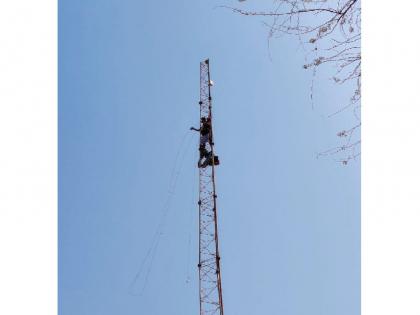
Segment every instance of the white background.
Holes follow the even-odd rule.
[[[363,57],[362,146],[362,315],[420,315],[420,95],[419,63],[420,47],[418,4],[414,1],[397,2],[371,0],[363,2],[363,29],[362,52]],[[57,3],[53,0],[22,0],[6,1],[0,0],[0,244],[0,314],[36,314],[48,315],[57,313]]]
[[[420,113],[420,68],[419,64],[420,48],[418,1],[374,1],[363,1],[362,32],[362,117],[363,123],[362,128],[362,315],[409,315],[420,314]]]
[[[0,0],[0,7],[0,315],[56,314],[57,273],[57,99],[57,5],[55,0],[18,0],[6,1]]]

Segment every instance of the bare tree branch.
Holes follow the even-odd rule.
[[[303,65],[303,69],[312,69],[313,77],[310,90],[311,101],[313,107],[313,96],[314,88],[313,81],[317,72],[317,68],[329,65],[336,69],[331,79],[340,86],[346,83],[354,84],[354,91],[347,105],[340,106],[329,118],[352,108],[357,121],[354,127],[337,134],[344,143],[338,146],[317,154],[319,156],[335,155],[339,154],[343,157],[337,160],[345,165],[350,161],[360,156],[360,131],[356,141],[350,141],[356,132],[360,130],[360,120],[356,112],[360,109],[361,83],[361,55],[360,51],[361,31],[361,15],[360,0],[275,0],[275,8],[271,11],[248,11],[233,7],[222,6],[236,13],[245,16],[258,16],[273,20],[264,24],[269,27],[268,39],[272,39],[277,34],[283,34],[297,36],[301,44],[312,56],[312,61]]]

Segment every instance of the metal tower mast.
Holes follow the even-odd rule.
[[[199,283],[200,315],[224,315],[223,306],[219,249],[218,238],[217,215],[216,199],[217,199],[215,183],[215,165],[219,164],[218,158],[214,153],[214,141],[212,129],[212,105],[211,90],[212,82],[210,78],[209,60],[208,59],[200,63],[200,161],[202,158],[206,161],[198,165],[199,169],[199,259],[198,267],[199,271]],[[203,136],[203,128],[210,127],[208,137]],[[203,125],[207,123],[207,127]]]

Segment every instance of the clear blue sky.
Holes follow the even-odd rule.
[[[184,136],[192,124],[198,125],[199,61],[210,57],[213,81],[215,147],[222,163],[217,169],[222,266],[225,311],[226,315],[360,315],[360,164],[356,161],[344,167],[330,159],[315,159],[316,153],[337,144],[336,131],[354,126],[352,113],[344,113],[328,119],[328,115],[350,91],[332,90],[328,81],[318,81],[315,108],[311,108],[309,93],[311,74],[303,69],[304,55],[293,37],[274,40],[271,49],[273,60],[269,60],[266,37],[267,33],[260,19],[237,16],[224,9],[213,9],[218,4],[240,4],[235,1],[218,1],[60,0],[59,6],[59,315],[129,315],[198,314],[197,263],[197,195],[196,152],[197,134]],[[179,178],[147,286],[142,296],[129,295],[129,287],[147,251],[162,213],[177,153],[185,155]]]

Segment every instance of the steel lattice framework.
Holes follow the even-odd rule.
[[[211,127],[210,130],[210,140],[205,145],[207,150],[211,155],[211,163],[205,167],[199,167],[199,262],[198,266],[199,270],[199,287],[200,309],[200,315],[224,315],[223,307],[219,250],[218,237],[217,217],[215,177],[215,164],[218,165],[218,157],[215,158],[214,151],[212,120],[212,110],[211,87],[212,83],[210,77],[209,61],[208,59],[200,63],[200,121],[204,118],[210,118]]]

